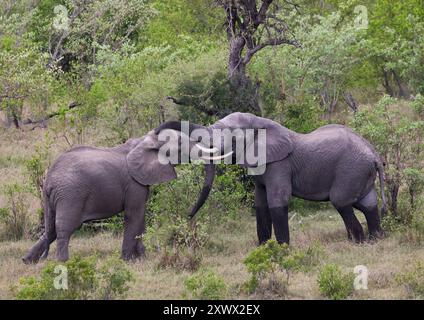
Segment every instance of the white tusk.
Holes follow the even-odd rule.
[[[228,153],[220,156],[213,156],[211,157],[207,156],[206,157],[204,156],[199,157],[204,160],[210,160],[214,161],[215,160],[220,160],[228,157],[232,155],[233,153],[233,151],[232,151]]]
[[[215,153],[219,151],[217,147],[216,149],[215,147],[208,149],[210,148],[206,148],[199,144],[196,144],[197,147],[205,153]]]

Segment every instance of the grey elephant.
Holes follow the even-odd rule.
[[[43,187],[45,222],[45,228],[44,233],[23,259],[24,263],[35,263],[48,255],[50,244],[57,239],[57,259],[64,262],[69,258],[68,245],[72,234],[82,223],[87,221],[107,218],[124,211],[124,237],[122,247],[122,258],[126,260],[138,258],[144,255],[144,246],[139,238],[144,230],[145,225],[144,213],[150,185],[164,182],[176,178],[174,164],[161,162],[158,157],[159,149],[166,143],[159,140],[157,135],[152,131],[141,138],[131,139],[124,144],[111,148],[98,148],[86,146],[80,146],[72,149],[59,156],[48,172]],[[214,165],[206,164],[205,169],[206,176],[202,194],[192,210],[192,214],[196,213],[201,207],[207,198],[214,175]],[[195,149],[195,143],[188,141],[189,151]],[[178,144],[173,146],[181,153],[181,136]]]
[[[266,161],[264,172],[255,176],[255,201],[258,238],[260,245],[271,238],[272,225],[278,243],[289,243],[288,207],[291,196],[314,201],[330,201],[341,215],[347,230],[349,239],[361,242],[365,239],[363,228],[354,213],[354,207],[364,213],[371,239],[382,235],[375,182],[376,175],[379,174],[382,202],[382,216],[386,210],[386,202],[384,194],[384,168],[380,157],[369,142],[346,126],[340,125],[325,125],[308,134],[298,134],[271,120],[246,113],[237,113],[229,115],[208,127],[192,124],[190,130],[200,129],[209,131],[211,138],[217,129],[243,130],[252,129],[257,130],[252,140],[246,142],[246,137],[236,135],[226,143],[224,138],[199,141],[206,146],[212,145],[220,150],[221,154],[229,154],[229,150],[233,152],[232,161],[237,163],[240,154],[235,150],[238,140],[246,144],[243,152],[254,147],[255,151],[259,147],[258,143],[259,129],[266,129],[266,142],[265,149]],[[180,122],[169,121],[157,128],[156,133],[169,128],[181,130]],[[258,163],[243,163],[248,167],[255,167]]]

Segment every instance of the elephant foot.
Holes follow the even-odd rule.
[[[365,240],[365,235],[362,229],[360,230],[351,231],[349,234],[348,239],[356,244],[362,244],[366,239]]]
[[[378,230],[370,232],[369,236],[369,240],[371,241],[375,241],[383,239],[385,236],[384,231],[382,230]]]
[[[44,251],[45,253],[46,247],[46,239],[42,238],[32,247],[25,257],[22,258],[23,263],[26,264],[35,264],[39,262],[40,258],[42,258]]]
[[[122,259],[126,261],[132,261],[141,260],[145,258],[146,257],[144,245],[137,243],[136,248],[135,248],[131,250],[123,250],[121,256]]]
[[[23,257],[22,260],[23,263],[28,265],[31,264],[35,264],[39,262],[40,258],[38,257],[37,259],[37,257],[26,255],[28,256]]]
[[[131,253],[122,253],[121,258],[125,261],[135,261],[142,260],[146,257],[144,253],[142,254],[135,252]]]

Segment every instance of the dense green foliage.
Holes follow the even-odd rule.
[[[220,300],[224,299],[227,291],[227,288],[223,279],[211,271],[202,271],[187,278],[185,282],[185,286],[187,291],[192,298],[203,300]]]
[[[326,264],[322,269],[319,274],[317,279],[320,291],[322,295],[331,299],[335,300],[346,299],[349,295],[353,293],[354,289],[354,272],[344,273],[339,266],[332,264]]]
[[[41,300],[60,300],[99,299],[108,300],[124,297],[129,288],[129,283],[133,280],[133,276],[123,261],[115,257],[110,258],[99,264],[94,257],[83,258],[76,256],[62,265],[51,262],[44,267],[39,278],[33,276],[21,278],[20,284],[16,289],[17,291],[16,298],[20,299]],[[65,278],[59,278],[64,274]]]
[[[313,243],[310,247],[303,249],[295,249],[291,248],[285,244],[281,245],[274,240],[269,240],[266,243],[251,251],[244,261],[246,267],[251,276],[249,281],[244,285],[249,293],[255,293],[263,296],[270,293],[284,298],[286,295],[291,273],[300,270],[307,271],[312,267],[318,264],[324,253],[319,243]]]

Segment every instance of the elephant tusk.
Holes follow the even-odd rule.
[[[216,160],[220,160],[228,157],[232,155],[233,153],[233,151],[232,151],[228,153],[220,156],[211,156],[213,157],[205,156],[201,156],[200,158],[204,160],[212,160],[212,161]]]
[[[199,144],[196,144],[196,145],[199,149],[205,153],[215,153],[219,151],[217,147],[216,149],[215,147],[208,149],[210,148],[206,148]]]

